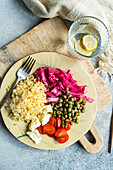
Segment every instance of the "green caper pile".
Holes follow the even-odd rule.
[[[84,113],[85,112],[85,108],[86,102],[84,99],[80,98],[78,99],[80,100],[76,101],[76,97],[72,97],[72,95],[68,93],[62,94],[62,93],[60,94],[59,103],[55,104],[56,103],[51,103],[53,110],[52,116],[54,117],[58,117],[61,118],[62,122],[62,127],[67,127],[67,122],[70,122],[72,125],[72,122],[76,122],[78,125],[79,121],[78,118],[80,115],[80,113]]]

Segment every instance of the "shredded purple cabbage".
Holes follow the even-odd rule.
[[[58,68],[41,67],[39,68],[38,68],[34,74],[34,78],[35,77],[37,81],[39,81],[43,83],[47,89],[47,91],[46,93],[48,97],[48,101],[51,101],[50,97],[51,98],[57,98],[61,92],[66,93],[66,87],[68,87],[68,93],[72,94],[72,96],[78,98],[76,99],[82,98],[92,103],[94,100],[91,98],[84,95],[87,92],[85,91],[86,85],[81,86],[77,85],[77,81],[73,79],[73,76],[70,70],[69,70],[66,72]]]

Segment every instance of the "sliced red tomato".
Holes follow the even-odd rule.
[[[64,143],[69,139],[69,135],[67,134],[65,137],[57,138],[55,139],[60,143]]]
[[[56,127],[56,118],[52,117],[50,117],[50,119],[48,123],[49,123]]]
[[[50,137],[55,138],[55,134],[51,135],[47,135]]]
[[[51,124],[48,123],[44,125],[43,128],[43,133],[48,134],[46,135],[51,135],[55,133],[56,130],[55,127]]]
[[[65,128],[66,130],[67,131],[71,129],[71,125],[68,121],[67,123],[67,128]]]
[[[57,129],[57,130],[55,134],[55,137],[59,138],[64,137],[67,135],[67,132],[65,128],[61,128]]]
[[[56,120],[56,125],[57,129],[61,127],[61,119],[57,117]]]
[[[41,125],[37,128],[40,134],[44,134],[43,131],[43,126]]]

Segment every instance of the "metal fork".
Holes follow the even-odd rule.
[[[10,96],[11,93],[14,88],[21,79],[25,79],[29,74],[34,65],[36,61],[36,60],[29,56],[19,69],[18,69],[16,73],[17,77],[17,80],[16,81],[12,86],[8,92],[4,97],[0,103],[0,110],[4,104],[9,96]]]

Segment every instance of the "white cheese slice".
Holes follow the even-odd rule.
[[[46,124],[49,120],[51,116],[51,114],[47,114],[48,112],[52,112],[52,109],[51,105],[48,105],[44,106],[44,107],[41,114],[39,115],[38,116],[40,123],[41,121],[42,126]]]
[[[28,134],[30,138],[37,144],[41,141],[41,137],[38,131],[39,130],[36,130],[32,132],[27,132],[27,136]]]
[[[46,105],[47,112],[52,112],[53,111],[51,105]]]
[[[28,127],[29,127],[30,130],[33,131],[42,124],[40,122],[38,118],[39,117],[35,117],[31,122]]]
[[[47,122],[48,122],[51,116],[51,114],[45,114],[42,119],[41,122],[43,127]]]

